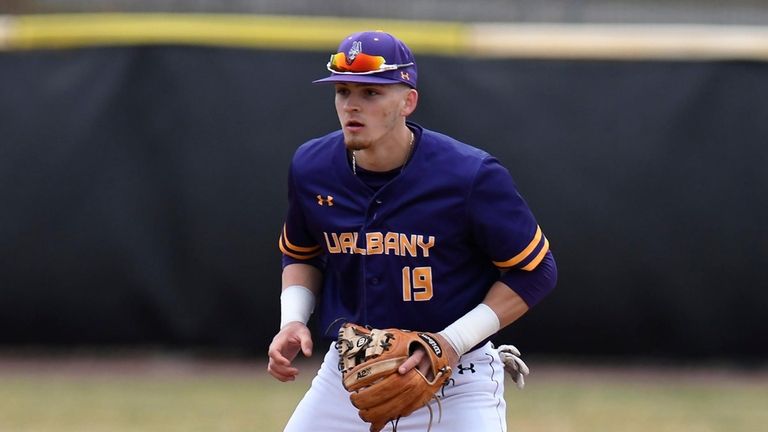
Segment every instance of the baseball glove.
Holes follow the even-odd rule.
[[[357,408],[362,419],[371,424],[370,431],[377,432],[384,428],[388,422],[393,421],[395,429],[400,418],[407,416],[428,403],[452,374],[447,358],[434,334],[430,333],[395,329],[371,329],[347,322],[340,328],[336,347],[340,355],[339,368],[345,389],[349,391],[352,404]],[[415,368],[404,374],[400,374],[397,369],[419,346],[423,347],[429,357],[430,369],[426,375]],[[432,411],[430,406],[430,427]]]

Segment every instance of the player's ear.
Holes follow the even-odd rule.
[[[405,96],[403,107],[401,113],[405,118],[415,111],[418,101],[418,94],[417,90],[409,87]]]

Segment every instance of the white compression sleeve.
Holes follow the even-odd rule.
[[[280,326],[281,330],[288,322],[298,321],[306,324],[314,309],[315,303],[315,296],[313,292],[304,286],[298,285],[292,285],[285,288],[282,292],[280,297],[281,303],[281,319]]]
[[[481,302],[479,305],[438,333],[445,338],[458,354],[460,356],[482,341],[500,330],[500,323],[497,315],[490,307]]]

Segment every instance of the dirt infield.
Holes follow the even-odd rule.
[[[266,359],[250,359],[204,355],[194,355],[164,352],[110,351],[108,352],[77,352],[73,353],[51,352],[47,353],[33,352],[0,352],[0,374],[29,374],[84,375],[143,375],[154,376],[217,375],[249,375],[266,373]]]
[[[0,351],[0,374],[32,374],[81,375],[142,375],[147,376],[226,375],[245,375],[249,376],[266,374],[266,356],[249,358],[230,356],[190,354],[154,351],[115,351],[104,352],[50,352]],[[726,384],[763,386],[768,385],[768,363],[761,365],[741,366],[730,364],[687,364],[653,361],[642,362],[638,361],[623,362],[619,360],[590,362],[582,360],[577,362],[530,357],[526,359],[532,371],[529,382],[599,381],[616,382],[627,381],[657,383],[669,382],[688,383],[705,382]],[[307,373],[313,373],[320,364],[315,359],[301,359],[296,363]]]

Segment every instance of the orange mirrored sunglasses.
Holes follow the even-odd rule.
[[[415,63],[397,64],[391,65],[387,64],[385,58],[381,56],[375,56],[362,53],[358,53],[352,62],[348,63],[345,52],[340,52],[331,55],[330,60],[327,65],[327,69],[332,72],[342,74],[369,74],[398,69],[402,67],[412,66]]]

